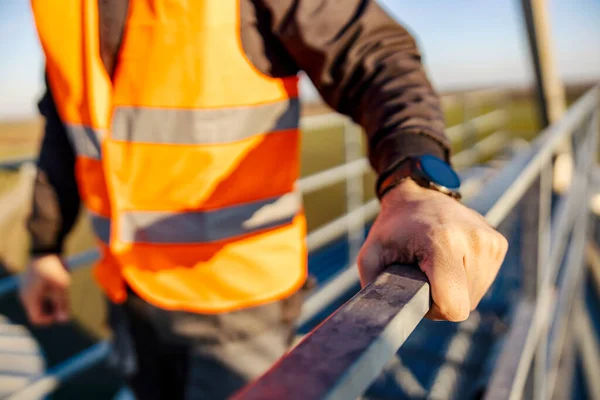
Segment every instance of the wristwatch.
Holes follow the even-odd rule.
[[[424,155],[420,156],[411,156],[403,159],[386,173],[382,174],[377,181],[376,192],[379,200],[390,190],[406,179],[411,178],[418,184],[423,187],[433,189],[448,195],[460,201],[461,196],[459,190],[461,184],[459,176],[448,163],[432,155]]]

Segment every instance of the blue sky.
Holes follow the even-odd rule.
[[[416,36],[423,53],[426,66],[434,85],[441,90],[478,86],[501,85],[525,85],[532,82],[533,74],[518,0],[379,0],[381,4]],[[0,64],[0,119],[26,117],[35,114],[35,102],[41,91],[43,61],[29,6],[29,0],[0,0],[0,53],[2,57]],[[550,5],[552,34],[555,45],[555,53],[561,75],[568,81],[600,79],[600,0],[548,0]],[[310,85],[304,85],[305,93],[310,94]]]

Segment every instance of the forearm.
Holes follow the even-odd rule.
[[[290,0],[262,1],[270,11],[272,30],[301,68],[307,73],[325,101],[337,111],[350,116],[365,129],[368,137],[370,162],[377,173],[382,173],[400,159],[410,155],[431,154],[449,160],[449,144],[444,132],[444,121],[439,99],[427,78],[415,40],[406,30],[389,16],[373,1],[350,0],[342,2],[336,1]]]
[[[72,228],[79,212],[80,200],[75,179],[75,158],[73,150],[69,142],[65,128],[59,117],[50,92],[47,92],[39,103],[39,109],[45,120],[44,134],[38,160],[38,171],[34,184],[31,214],[28,219],[27,225],[31,238],[31,251],[32,255],[58,254],[62,252],[65,238]]]

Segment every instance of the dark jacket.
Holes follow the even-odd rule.
[[[449,144],[444,134],[444,122],[439,99],[427,78],[414,38],[373,0],[241,0],[241,40],[248,58],[261,72],[273,76],[288,76],[302,70],[308,75],[327,104],[337,111],[349,116],[364,128],[368,138],[370,163],[380,175],[396,161],[408,155],[430,154],[449,160]],[[45,131],[38,162],[39,172],[35,183],[32,212],[28,225],[32,238],[32,254],[61,253],[65,237],[72,228],[79,210],[80,202],[74,175],[74,153],[48,88],[39,104],[39,109],[46,120]],[[101,58],[110,74],[118,62],[118,50],[126,17],[127,0],[99,0]]]

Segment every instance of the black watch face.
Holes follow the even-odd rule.
[[[437,184],[452,190],[457,190],[460,186],[460,179],[456,172],[444,161],[434,156],[425,155],[420,157],[420,162],[422,170],[430,181]]]

